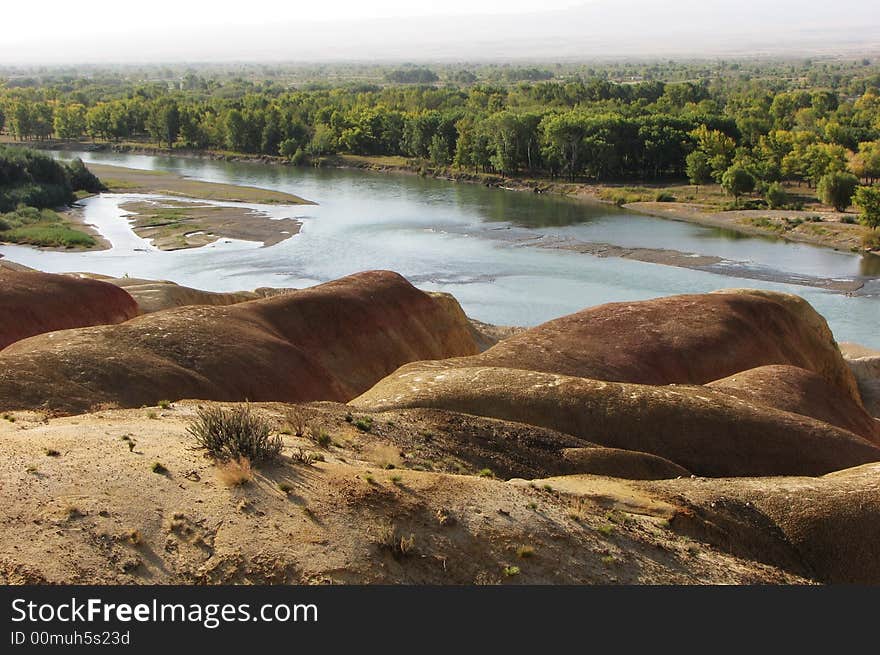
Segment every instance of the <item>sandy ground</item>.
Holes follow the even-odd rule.
[[[624,247],[606,243],[569,240],[542,239],[530,241],[527,245],[544,248],[568,250],[601,258],[614,257],[683,268],[706,271],[728,276],[815,287],[843,293],[853,293],[864,287],[864,280],[860,279],[845,280],[789,274],[779,271],[757,269],[731,262],[726,262],[722,257],[657,248]]]
[[[274,245],[298,233],[302,223],[294,218],[273,219],[257,211],[239,207],[187,203],[171,201],[138,201],[121,204],[120,208],[133,214],[131,218],[133,231],[143,238],[150,239],[155,246],[165,251],[201,247],[222,238],[227,238],[258,242],[266,246]]]
[[[644,202],[624,204],[624,208],[659,217],[690,222],[711,227],[715,227],[751,235],[769,236],[847,251],[858,251],[862,249],[861,238],[868,230],[861,225],[842,223],[841,218],[849,215],[833,212],[782,210],[746,210],[717,212],[701,206],[686,203]],[[804,219],[809,216],[818,216],[822,219],[819,223],[806,221],[794,227],[788,227],[786,220]],[[764,227],[753,222],[766,219],[776,228]]]
[[[295,195],[273,190],[252,187],[192,180],[169,172],[141,170],[102,164],[89,163],[88,168],[103,181],[112,192],[147,193],[182,196],[210,200],[266,204],[314,204]]]
[[[581,481],[574,496],[564,490],[479,475],[475,462],[442,463],[428,469],[423,456],[395,441],[399,438],[419,439],[428,449],[456,437],[427,422],[436,432],[418,436],[395,427],[406,415],[376,414],[371,433],[362,432],[344,419],[347,408],[322,402],[311,414],[331,436],[332,443],[323,449],[307,438],[286,434],[284,455],[278,463],[255,469],[251,480],[239,486],[224,481],[217,466],[194,447],[186,428],[198,405],[182,401],[167,409],[114,410],[58,419],[32,413],[17,413],[0,422],[0,583],[224,583],[595,584],[798,583],[807,581],[771,566],[736,557],[670,531],[667,518],[673,507],[638,494],[624,481],[596,477],[592,486]],[[273,404],[254,407],[281,427],[291,407]],[[296,460],[301,448],[324,459],[307,464]]]

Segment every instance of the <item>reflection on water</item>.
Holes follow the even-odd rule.
[[[861,276],[880,276],[880,255],[872,254],[869,253],[862,256],[860,263],[860,267],[859,271]]]
[[[218,291],[269,286],[306,286],[362,270],[379,268],[396,270],[424,289],[452,292],[470,315],[488,323],[532,325],[591,305],[731,287],[755,287],[799,293],[828,318],[837,338],[880,348],[878,297],[852,297],[815,289],[615,258],[602,259],[570,252],[517,246],[530,239],[570,239],[636,247],[663,248],[716,256],[740,266],[813,277],[844,278],[877,273],[878,260],[801,244],[742,236],[734,232],[634,214],[603,204],[588,204],[557,196],[509,191],[405,175],[393,175],[329,169],[311,169],[206,160],[100,153],[80,153],[84,160],[149,169],[162,169],[204,180],[251,185],[290,192],[320,204],[276,209],[279,216],[287,212],[302,219],[302,234],[268,248],[222,240],[212,248],[167,252],[139,248],[89,253],[50,253],[17,246],[0,246],[0,253],[24,264],[55,272],[85,270],[111,275],[169,279],[184,284]],[[105,196],[85,201],[85,215],[117,230],[118,239],[130,239],[116,209],[118,197]]]
[[[456,200],[460,206],[468,207],[478,213],[483,220],[491,222],[508,222],[517,227],[534,228],[559,227],[587,223],[595,219],[626,215],[627,212],[614,206],[601,203],[589,203],[558,196],[547,196],[530,192],[512,192],[504,189],[486,188],[472,184],[456,184],[455,189]]]

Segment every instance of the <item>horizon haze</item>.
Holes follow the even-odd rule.
[[[217,3],[210,15],[163,0],[155,3],[149,16],[115,8],[102,0],[90,4],[93,11],[86,22],[65,5],[53,6],[47,19],[45,6],[19,6],[5,10],[5,22],[13,27],[0,42],[0,64],[57,64],[201,62],[323,62],[362,60],[383,61],[477,61],[635,57],[762,56],[871,53],[880,51],[880,12],[870,12],[866,0],[845,0],[832,4],[786,0],[770,4],[751,0],[680,0],[660,4],[647,0],[548,0],[538,12],[524,1],[447,2],[442,8],[413,6],[394,0],[380,0],[367,8],[357,3],[330,0],[317,7],[303,8],[266,0],[255,0],[246,15],[227,1]]]

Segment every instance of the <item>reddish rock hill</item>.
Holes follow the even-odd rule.
[[[742,401],[720,391],[700,386],[656,386],[609,382],[509,368],[472,367],[443,369],[442,362],[424,362],[402,368],[350,403],[354,408],[381,410],[432,408],[534,425],[568,434],[602,446],[653,454],[701,476],[818,475],[880,459],[880,448],[855,434],[809,417]]]
[[[0,349],[27,337],[61,329],[120,323],[138,315],[137,303],[123,290],[105,282],[26,270],[18,270],[4,264],[0,269]]]
[[[516,368],[602,380],[658,385],[673,384],[702,384],[763,365],[782,364],[800,367],[814,372],[861,403],[855,379],[844,361],[825,321],[805,300],[793,295],[771,292],[733,290],[707,294],[680,295],[640,302],[612,303],[590,308],[543,324],[502,341],[478,357],[467,361],[451,362],[452,366],[487,366]]]
[[[794,477],[723,480],[679,480],[639,484],[641,487],[687,508],[674,516],[670,522],[672,529],[735,554],[770,563],[824,582],[837,583],[880,584],[880,468],[879,464],[868,464],[815,478]]]
[[[880,439],[876,423],[863,408],[856,383],[824,320],[803,299],[785,294],[756,291],[727,291],[710,294],[677,296],[647,301],[604,305],[561,318],[503,340],[478,356],[407,364],[350,403],[356,408],[380,410],[431,408],[524,423],[558,431],[607,447],[652,454],[696,474],[713,476],[818,475],[880,459]]]
[[[848,395],[838,390],[817,374],[807,370],[791,366],[776,365],[750,369],[710,383],[706,385],[746,401],[812,417],[855,433],[880,446],[880,423]]]
[[[185,307],[142,316],[122,324],[43,334],[17,343],[0,353],[0,404],[4,410],[43,407],[64,412],[79,412],[100,404],[139,406],[163,399],[196,398],[222,400],[349,400],[408,361],[469,355],[478,352],[467,320],[393,272],[375,271],[354,275],[304,290],[230,306]]]

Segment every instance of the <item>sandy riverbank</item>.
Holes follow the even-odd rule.
[[[601,258],[615,257],[656,264],[686,268],[741,278],[813,287],[843,293],[855,293],[864,287],[864,279],[836,279],[790,274],[779,271],[754,268],[738,262],[729,261],[720,257],[660,248],[625,247],[607,243],[552,239],[530,242],[528,245],[542,248],[572,251]]]
[[[134,193],[181,197],[180,201],[172,199],[147,199],[124,203],[120,208],[131,213],[131,227],[141,238],[150,239],[160,250],[176,250],[203,246],[222,238],[237,239],[258,242],[266,246],[274,245],[298,233],[302,223],[294,218],[272,218],[256,209],[239,204],[219,205],[204,201],[274,205],[303,205],[312,203],[292,194],[253,187],[199,181],[166,172],[141,170],[100,164],[89,164],[89,168],[100,178],[112,193]],[[94,227],[85,222],[84,213],[81,207],[73,206],[65,216],[81,230],[93,236],[98,243],[93,250],[109,249],[109,243]]]

